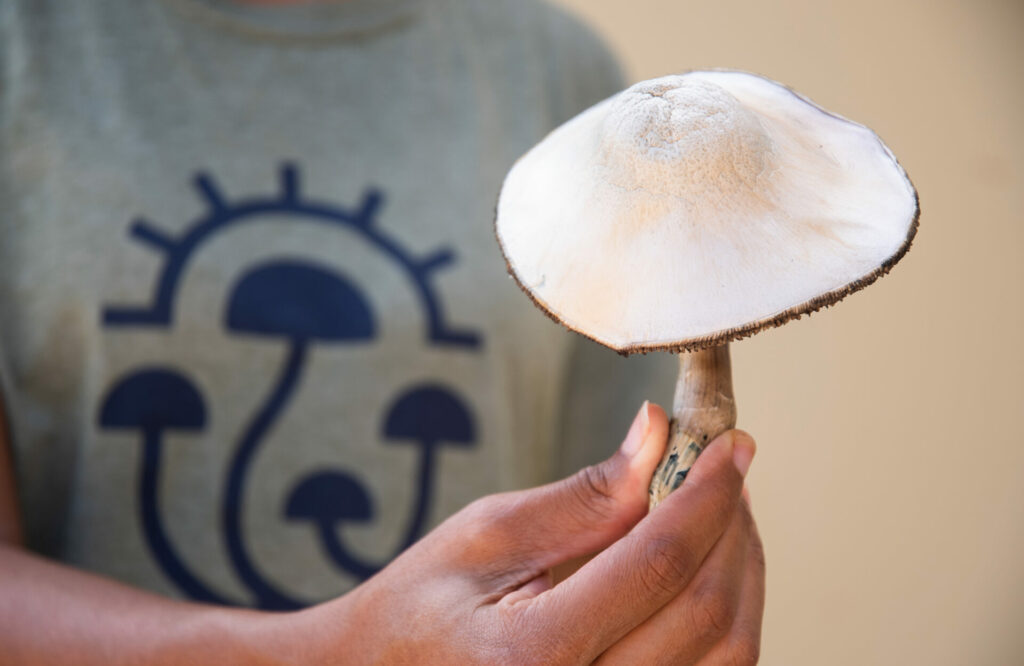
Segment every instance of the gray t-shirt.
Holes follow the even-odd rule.
[[[0,381],[11,424],[19,487],[30,547],[64,561],[175,597],[289,609],[343,592],[371,574],[432,526],[479,495],[539,484],[599,457],[616,445],[642,397],[665,398],[673,367],[666,358],[622,360],[548,322],[509,281],[491,226],[501,178],[514,160],[550,128],[622,86],[615,63],[594,35],[562,13],[532,0],[367,0],[286,8],[246,7],[207,0],[7,0],[0,7]]]

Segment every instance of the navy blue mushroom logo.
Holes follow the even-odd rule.
[[[453,393],[441,386],[428,385],[413,389],[400,396],[389,411],[384,427],[384,436],[390,440],[409,441],[418,447],[419,458],[417,488],[412,513],[402,548],[408,547],[422,534],[430,508],[430,501],[434,494],[432,488],[437,449],[443,445],[462,447],[471,446],[475,439],[473,425],[468,410]]]
[[[261,338],[284,348],[284,358],[265,395],[241,429],[226,471],[220,512],[224,541],[232,567],[261,609],[293,609],[308,604],[266,578],[247,549],[242,518],[248,479],[258,452],[297,393],[311,346],[365,345],[374,339],[379,329],[370,303],[352,276],[298,257],[280,257],[248,268],[230,288],[223,322],[227,330],[238,337]],[[283,225],[309,224],[355,232],[369,248],[403,273],[423,315],[424,342],[456,352],[477,352],[483,343],[479,333],[449,323],[432,276],[455,263],[455,252],[446,246],[420,256],[410,253],[377,222],[385,197],[379,190],[367,187],[358,206],[346,208],[304,197],[298,166],[287,162],[280,169],[280,190],[275,194],[230,201],[210,175],[199,172],[193,182],[207,209],[177,236],[140,217],[128,228],[130,238],[165,258],[146,304],[105,306],[100,317],[105,328],[165,331],[174,327],[178,295],[186,272],[201,248],[222,232],[256,222]],[[164,434],[171,430],[199,432],[206,428],[206,409],[202,396],[183,372],[166,368],[144,368],[115,381],[101,406],[98,425],[107,429],[132,429],[142,433],[144,452],[138,492],[142,529],[153,556],[170,580],[189,598],[216,603],[233,603],[187,568],[163,527],[157,490]],[[419,460],[414,486],[414,500],[395,554],[414,542],[425,531],[434,489],[439,446],[472,446],[476,439],[471,410],[455,390],[432,382],[405,387],[387,408],[380,431],[385,444],[414,446]],[[352,577],[363,580],[386,564],[361,559],[342,542],[340,526],[376,519],[372,498],[353,470],[314,470],[295,484],[285,499],[284,519],[311,523],[322,551],[333,564]]]
[[[201,395],[190,381],[175,371],[162,368],[147,368],[122,377],[105,396],[99,416],[100,425],[108,429],[137,431],[142,435],[143,449],[139,482],[139,512],[146,542],[153,556],[177,585],[194,599],[216,603],[227,603],[224,598],[214,592],[188,569],[177,553],[162,525],[159,508],[159,473],[164,434],[169,431],[189,432],[201,430],[206,425],[206,410]]]
[[[401,541],[394,556],[411,545],[424,533],[431,506],[437,450],[442,446],[469,447],[475,442],[475,430],[469,411],[454,392],[440,385],[430,384],[415,387],[404,392],[389,408],[383,427],[383,434],[389,442],[410,444],[418,449],[418,470],[410,515]],[[323,549],[331,560],[344,571],[361,579],[367,578],[387,563],[368,563],[352,552],[338,537],[338,527],[347,522],[366,522],[373,517],[372,502],[367,492],[355,478],[346,472],[316,472],[299,482],[290,494],[285,512],[286,518],[310,522],[316,527]]]
[[[229,556],[241,579],[257,597],[260,608],[287,609],[302,605],[279,590],[259,573],[245,549],[241,525],[241,512],[247,475],[258,447],[291,398],[299,381],[309,346],[315,342],[364,342],[373,339],[375,327],[369,306],[357,288],[339,274],[308,264],[289,261],[277,261],[251,270],[244,275],[232,291],[227,312],[226,326],[232,332],[278,339],[287,344],[288,351],[282,369],[267,397],[246,428],[232,458],[226,482],[222,518]]]
[[[371,497],[357,480],[348,473],[328,470],[314,473],[302,480],[289,495],[285,510],[285,517],[293,521],[309,522],[316,528],[319,539],[329,558],[346,572],[361,579],[368,578],[381,568],[380,564],[368,562],[351,552],[339,539],[337,529],[346,522],[365,523],[371,520],[374,512]]]

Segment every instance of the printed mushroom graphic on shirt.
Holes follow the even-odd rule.
[[[287,343],[288,353],[280,374],[270,392],[245,429],[232,458],[227,477],[222,513],[229,556],[240,578],[258,598],[260,607],[275,609],[299,608],[304,605],[279,590],[259,572],[246,551],[241,528],[241,508],[247,474],[259,444],[271,428],[297,387],[308,349],[312,342],[358,342],[373,339],[375,328],[373,316],[365,298],[354,285],[337,273],[305,263],[278,260],[252,269],[242,277],[232,291],[226,317],[227,328],[236,333],[277,338]]]
[[[180,543],[171,551],[166,516],[160,517],[156,503],[157,483],[135,489],[139,505],[154,506],[145,521],[139,511],[139,529],[153,551],[151,535],[162,534],[168,547],[152,558],[181,594],[196,600],[273,609],[299,608],[315,601],[287,591],[286,585],[258,570],[254,546],[266,537],[266,525],[251,533],[242,517],[253,493],[260,492],[251,478],[261,448],[274,442],[283,418],[298,406],[310,367],[306,367],[310,342],[335,349],[351,346],[365,350],[382,335],[381,313],[370,307],[369,290],[355,264],[342,268],[327,244],[312,252],[294,248],[241,267],[234,280],[218,286],[228,290],[222,323],[236,340],[268,338],[268,347],[286,343],[280,369],[263,378],[269,386],[252,385],[261,395],[249,412],[215,443],[209,440],[220,402],[228,398],[205,386],[206,425],[189,431],[189,435],[216,447],[229,446],[223,489],[212,489],[221,499],[220,526],[233,571],[254,594],[242,600],[214,591],[188,572],[177,554],[188,555],[194,544]],[[174,333],[182,311],[182,284],[204,249],[224,232],[243,233],[251,224],[300,225],[323,230],[343,229],[361,239],[362,249],[405,277],[422,320],[423,341],[426,347],[477,354],[484,343],[479,331],[449,322],[441,292],[433,277],[457,265],[455,248],[443,245],[423,253],[412,252],[380,219],[385,196],[377,187],[365,187],[361,201],[354,207],[339,206],[305,191],[297,163],[280,163],[277,192],[227,197],[211,174],[200,170],[192,181],[204,207],[175,234],[139,215],[128,228],[128,239],[163,257],[162,269],[156,273],[148,296],[132,304],[105,304],[101,312],[102,327],[141,335]],[[350,506],[324,518],[337,530],[344,522],[359,521],[360,511],[374,512],[369,487],[356,468],[346,472],[320,469],[324,492],[340,493]],[[448,442],[421,419],[422,432],[404,432],[416,444],[409,453],[419,460],[408,482],[412,497],[431,501],[438,488],[432,477],[441,472],[430,442]],[[344,559],[343,531],[319,532],[308,546],[318,547],[330,563],[361,580],[384,562]],[[405,378],[380,405],[379,444],[390,448],[389,413],[406,394],[444,379],[413,364],[414,377]],[[402,528],[394,547],[395,555],[425,531],[429,508],[411,507],[406,515],[370,516],[373,521]],[[133,359],[137,372],[160,366],[183,378],[193,376],[187,368],[194,356],[172,352],[157,359]],[[444,412],[455,420],[448,430],[466,431],[459,423],[472,422],[473,400],[455,386],[439,387],[463,408]],[[100,430],[119,430],[100,414],[107,396],[133,371],[111,377],[96,412]],[[168,456],[156,457],[148,478],[160,477],[164,466],[175,464]],[[311,520],[314,514],[288,514],[286,501],[285,520]],[[345,444],[334,447],[342,466],[348,458]],[[284,496],[290,500],[301,484],[301,477]],[[344,385],[350,377],[334,377],[335,385]],[[119,359],[128,349],[114,345]],[[274,247],[260,244],[261,253]],[[229,242],[244,247],[241,238]]]
[[[346,522],[367,523],[373,516],[372,499],[360,483],[347,473],[329,470],[313,473],[299,482],[289,495],[285,509],[285,518],[295,521],[307,521],[316,527],[320,541],[331,560],[345,571],[361,579],[367,579],[383,567],[379,565],[368,562],[348,550],[337,535],[337,529]]]
[[[421,534],[429,514],[431,491],[438,447],[445,443],[459,447],[469,447],[475,440],[474,426],[468,410],[453,393],[438,385],[425,385],[413,389],[400,396],[389,410],[383,434],[389,439],[411,440],[420,446],[420,454],[417,495],[414,500],[415,512],[410,520],[402,550],[413,544]]]
[[[163,526],[159,510],[159,472],[164,433],[168,431],[199,431],[205,426],[207,418],[203,398],[191,382],[176,372],[161,368],[147,368],[130,374],[117,382],[104,399],[99,418],[100,423],[104,428],[140,430],[143,436],[143,452],[141,463],[139,508],[146,542],[154,557],[173,580],[194,599],[215,603],[229,603],[226,599],[214,591],[189,570],[176,551]]]
[[[390,405],[383,426],[385,440],[410,441],[419,449],[417,481],[405,534],[391,559],[413,544],[425,531],[430,510],[438,448],[444,444],[462,448],[471,446],[475,440],[475,428],[469,410],[453,392],[438,384],[425,384],[406,390]],[[315,525],[324,550],[334,563],[346,572],[364,580],[383,568],[388,561],[373,564],[354,554],[338,536],[338,530],[345,521],[368,522],[374,515],[372,499],[359,482],[347,473],[334,471],[312,473],[298,483],[289,495],[285,511],[286,517],[292,520],[306,520]]]

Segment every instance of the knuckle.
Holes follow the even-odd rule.
[[[670,597],[678,593],[685,585],[694,569],[696,558],[690,547],[681,539],[662,536],[650,539],[640,547],[636,561],[640,563],[638,571],[639,580],[644,592],[659,597]]]
[[[476,500],[467,506],[460,512],[457,526],[460,534],[470,538],[481,534],[491,529],[494,522],[496,503],[496,496],[487,496]]]
[[[470,564],[486,561],[493,556],[494,549],[504,547],[503,520],[508,511],[508,500],[502,495],[489,495],[473,501],[458,513],[453,521],[452,533],[457,534],[457,538],[447,540],[450,547],[457,552],[449,554],[465,564]]]
[[[708,642],[714,642],[726,635],[730,629],[736,616],[736,610],[734,602],[724,590],[716,588],[709,588],[697,592],[693,600],[692,613],[695,633]]]
[[[574,487],[583,499],[590,501],[596,500],[601,503],[612,503],[616,502],[615,484],[606,465],[602,464],[596,464],[585,467],[574,476]]]
[[[515,502],[514,493],[500,493],[485,496],[474,501],[464,509],[468,523],[480,526],[484,529],[492,530],[499,529],[505,524],[514,513],[513,506]]]
[[[471,502],[460,511],[460,515],[468,522],[478,522],[482,519],[487,518],[493,511],[493,509],[499,497],[498,495],[486,495]]]
[[[568,479],[568,503],[571,507],[576,519],[585,524],[596,522],[616,514],[619,502],[616,493],[616,484],[610,471],[605,464],[596,464],[584,468]]]

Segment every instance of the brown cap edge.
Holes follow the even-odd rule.
[[[717,332],[710,335],[675,342],[647,345],[630,345],[626,347],[616,347],[603,342],[581,330],[566,323],[535,296],[520,280],[510,262],[497,229],[497,204],[495,210],[493,230],[506,264],[507,271],[517,285],[548,318],[569,330],[615,351],[622,356],[660,351],[676,353],[696,351],[747,338],[769,328],[773,328],[831,306],[853,293],[868,286],[887,273],[898,263],[909,250],[919,228],[920,204],[917,190],[901,165],[896,161],[897,166],[903,173],[914,194],[914,215],[906,237],[902,245],[874,271],[855,281],[770,317],[741,326]]]

